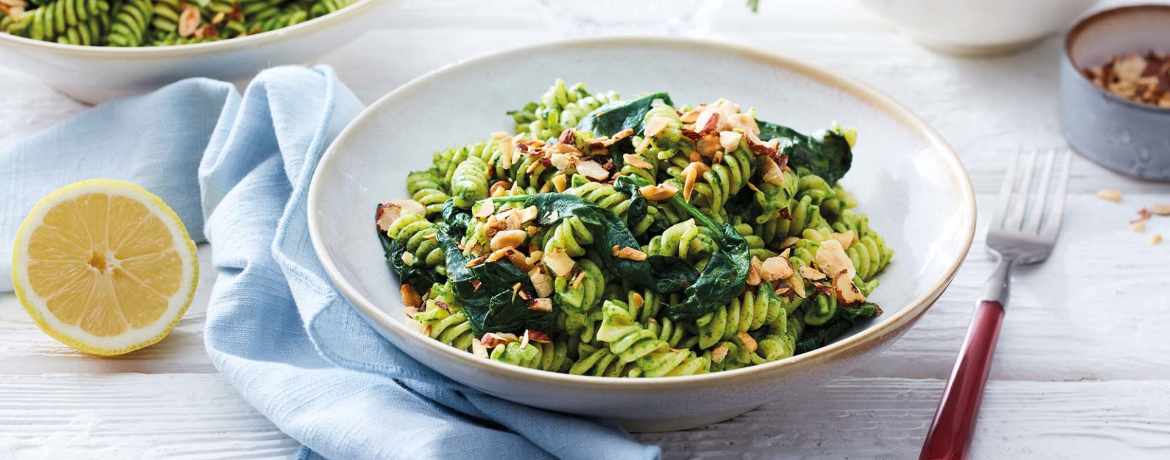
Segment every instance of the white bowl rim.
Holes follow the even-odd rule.
[[[738,44],[691,38],[643,36],[613,36],[563,40],[502,50],[453,63],[416,78],[381,97],[367,108],[342,131],[322,156],[309,186],[307,211],[311,242],[323,267],[338,289],[371,321],[376,321],[408,340],[415,340],[439,353],[444,353],[477,370],[540,383],[554,383],[569,386],[603,387],[615,391],[629,390],[652,391],[689,384],[718,386],[739,379],[762,376],[784,368],[799,368],[817,361],[828,361],[896,330],[906,323],[914,320],[934,303],[950,283],[969,251],[974,237],[977,213],[974,192],[969,177],[958,156],[940,135],[910,110],[883,93],[859,81],[802,60]],[[776,65],[829,84],[864,100],[916,130],[943,154],[949,173],[960,190],[963,204],[961,211],[969,224],[963,229],[965,242],[959,254],[939,279],[906,307],[873,325],[850,336],[813,351],[776,361],[733,370],[694,375],[638,379],[576,375],[537,370],[481,358],[424,336],[393,318],[359,293],[340,273],[322,241],[322,230],[314,217],[319,214],[323,188],[317,178],[330,164],[338,149],[352,133],[367,123],[380,108],[399,96],[431,83],[434,78],[473,64],[511,58],[549,49],[608,45],[632,45],[702,47],[743,55],[756,61]]]
[[[332,13],[291,26],[258,34],[203,43],[167,46],[112,47],[63,44],[27,38],[0,32],[0,46],[25,49],[25,51],[49,53],[94,59],[143,59],[181,57],[211,54],[246,48],[258,47],[282,40],[288,37],[304,35],[348,20],[360,13],[366,13],[379,2],[387,0],[360,0]]]

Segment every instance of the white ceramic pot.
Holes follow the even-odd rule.
[[[945,53],[963,55],[984,55],[1011,52],[1027,47],[1069,25],[1073,20],[1092,6],[1098,0],[857,0],[862,4],[886,18],[915,40],[927,47]]]
[[[509,400],[561,412],[615,418],[637,432],[684,429],[724,420],[771,401],[805,397],[817,386],[872,358],[902,335],[944,291],[967,253],[974,233],[975,203],[970,181],[957,156],[935,132],[910,111],[868,86],[823,68],[739,46],[684,39],[618,37],[553,43],[489,55],[444,68],[408,83],[374,103],[337,138],[318,165],[310,186],[307,211],[313,246],[334,283],[376,330],[409,355],[460,383]],[[761,118],[813,133],[836,120],[860,132],[852,169],[843,181],[896,254],[872,297],[886,312],[825,347],[783,360],[737,370],[682,377],[631,379],[569,375],[535,370],[483,359],[424,336],[407,325],[398,282],[387,266],[370,211],[379,203],[408,196],[405,180],[409,172],[431,167],[431,152],[484,139],[492,132],[509,130],[511,119],[504,113],[540,96],[556,78],[586,82],[593,91],[615,90],[625,95],[666,90],[677,103],[697,103],[725,97],[746,107],[756,107]],[[717,73],[693,71],[699,65]]]
[[[370,28],[376,16],[373,12],[388,0],[358,0],[354,4],[330,14],[293,26],[251,36],[192,45],[126,48],[66,45],[29,39],[0,32],[0,64],[36,76],[64,94],[87,103],[95,104],[119,97],[149,92],[171,83],[191,77],[204,77],[233,82],[245,82],[264,69],[280,65],[309,63],[318,57],[355,39]]]

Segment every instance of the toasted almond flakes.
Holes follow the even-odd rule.
[[[866,299],[854,282],[849,274],[842,272],[834,278],[833,284],[838,300],[847,304],[856,304],[865,302]]]
[[[1150,244],[1152,245],[1156,245],[1162,242],[1163,241],[1163,237],[1159,234],[1155,234],[1151,236],[1150,240]]]
[[[819,269],[827,274],[831,274],[835,279],[838,274],[845,273],[848,275],[848,279],[852,279],[856,272],[851,259],[847,255],[839,242],[833,239],[822,242],[816,252],[816,264]]]
[[[613,135],[610,139],[610,145],[628,137],[634,134],[633,128],[627,128]]]
[[[601,164],[591,160],[586,160],[582,161],[578,161],[576,165],[577,172],[588,178],[599,181],[607,179],[609,175],[609,171],[604,168]]]
[[[1122,193],[1120,190],[1110,189],[1102,189],[1097,192],[1097,197],[1108,201],[1119,202],[1122,200]]]
[[[542,312],[551,312],[553,307],[552,306],[552,302],[549,298],[541,297],[530,300],[527,304],[527,308],[530,310]]]
[[[630,297],[631,303],[633,304],[634,308],[638,309],[642,308],[644,304],[644,300],[643,296],[639,293],[633,292]]]
[[[180,36],[184,38],[191,37],[198,30],[201,23],[201,16],[198,8],[191,6],[182,11],[179,17],[178,24],[178,32]]]
[[[558,252],[547,253],[543,257],[543,261],[556,276],[561,277],[568,275],[572,270],[576,262],[569,256],[563,252]]]
[[[499,231],[491,240],[490,247],[494,252],[505,248],[514,248],[524,243],[524,242],[528,235],[526,231],[522,230],[505,230],[503,231]]]
[[[674,195],[678,192],[678,188],[674,183],[668,182],[663,184],[642,186],[639,190],[640,194],[648,200],[655,201],[659,201],[667,199]]]
[[[422,299],[412,285],[408,284],[402,284],[400,288],[400,293],[405,306],[410,307],[414,307],[416,308],[422,305]]]
[[[408,266],[414,265],[415,258],[413,254],[409,252],[404,252],[401,257],[401,261]]]
[[[812,281],[817,281],[822,280],[827,278],[827,275],[815,269],[810,266],[801,266],[798,270],[799,275],[803,278]]]
[[[645,137],[651,138],[656,136],[662,132],[669,125],[670,121],[668,118],[659,116],[650,117],[645,123],[644,131]]]
[[[793,269],[788,260],[782,257],[776,256],[764,260],[761,266],[760,274],[763,279],[769,281],[775,281],[791,277],[793,273]]]
[[[784,180],[783,171],[771,157],[762,157],[763,161],[761,169],[763,176],[763,180],[774,185],[783,185]]]
[[[625,259],[629,260],[638,261],[644,261],[647,257],[646,253],[634,248],[629,247],[625,247],[616,251],[615,256]]]
[[[472,340],[472,348],[473,354],[479,357],[484,358],[489,358],[489,355],[485,347],[482,342],[477,340]]]
[[[758,349],[758,345],[754,338],[746,332],[737,332],[737,337],[743,342],[745,347],[749,353],[753,353]]]
[[[539,267],[535,267],[529,272],[529,277],[539,297],[547,297],[553,293],[553,284],[550,278],[541,271]]]
[[[626,164],[636,167],[644,169],[653,169],[653,166],[649,163],[640,155],[628,154],[624,154],[623,159]]]
[[[488,263],[494,262],[509,256],[511,252],[515,252],[515,249],[511,247],[503,247],[490,253],[484,261]]]
[[[726,344],[721,343],[717,347],[712,350],[711,355],[711,361],[716,364],[722,362],[725,358],[729,350]]]
[[[762,280],[761,275],[762,263],[757,256],[752,256],[750,262],[749,270],[746,283],[752,286],[756,286],[760,284]]]
[[[493,200],[489,199],[481,202],[479,207],[474,216],[478,219],[486,219],[494,213],[495,208]]]
[[[635,153],[641,154],[645,152],[648,148],[650,144],[650,138],[646,136],[639,144],[635,149]]]
[[[843,249],[847,250],[854,242],[856,238],[852,230],[849,230],[843,233],[836,233],[832,234],[832,238],[838,241],[841,245]]]
[[[1146,220],[1138,220],[1130,223],[1130,229],[1135,232],[1144,232],[1146,229]]]
[[[719,140],[721,146],[725,152],[732,152],[738,149],[743,136],[741,133],[730,131],[724,131],[719,134]]]
[[[1161,216],[1170,216],[1170,204],[1166,203],[1156,203],[1150,207],[1150,210],[1153,214]]]

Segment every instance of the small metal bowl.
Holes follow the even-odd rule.
[[[1098,87],[1082,74],[1081,69],[1104,64],[1113,56],[1125,53],[1144,54],[1151,49],[1170,54],[1170,5],[1138,5],[1105,10],[1083,19],[1067,34],[1061,66],[1061,122],[1064,136],[1076,151],[1100,165],[1123,174],[1145,179],[1170,181],[1170,109],[1130,101]]]

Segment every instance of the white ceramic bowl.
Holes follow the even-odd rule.
[[[488,55],[436,71],[405,85],[374,103],[339,136],[321,160],[310,185],[308,209],[310,234],[317,254],[338,288],[382,335],[413,357],[454,380],[505,399],[557,411],[615,418],[635,431],[684,429],[731,418],[769,401],[796,397],[860,364],[895,341],[943,292],[969,249],[975,225],[975,204],[969,179],[957,156],[928,125],[893,100],[854,80],[808,64],[738,46],[683,39],[651,38],[611,38],[562,42]],[[533,370],[482,359],[425,337],[406,326],[398,282],[387,267],[370,212],[377,203],[406,196],[406,173],[431,166],[431,152],[485,138],[490,132],[511,129],[506,112],[536,98],[558,77],[628,96],[641,92],[668,91],[675,101],[697,103],[723,97],[758,109],[761,118],[811,133],[837,120],[860,131],[853,168],[844,181],[897,254],[872,298],[886,313],[828,346],[803,355],[755,367],[695,376],[646,379],[623,379],[567,375]],[[695,71],[696,66],[717,72]]]
[[[0,64],[36,76],[64,94],[87,103],[95,104],[119,97],[145,93],[186,78],[204,77],[233,82],[245,82],[267,67],[290,64],[304,64],[357,38],[369,28],[376,17],[373,12],[388,0],[358,0],[354,4],[330,14],[293,26],[261,34],[201,44],[175,46],[126,48],[67,45],[41,41],[0,33]]]
[[[1010,52],[1029,46],[1069,25],[1075,18],[1089,9],[1098,0],[858,0],[863,4],[892,22],[921,44],[937,51],[962,55],[980,55]]]

